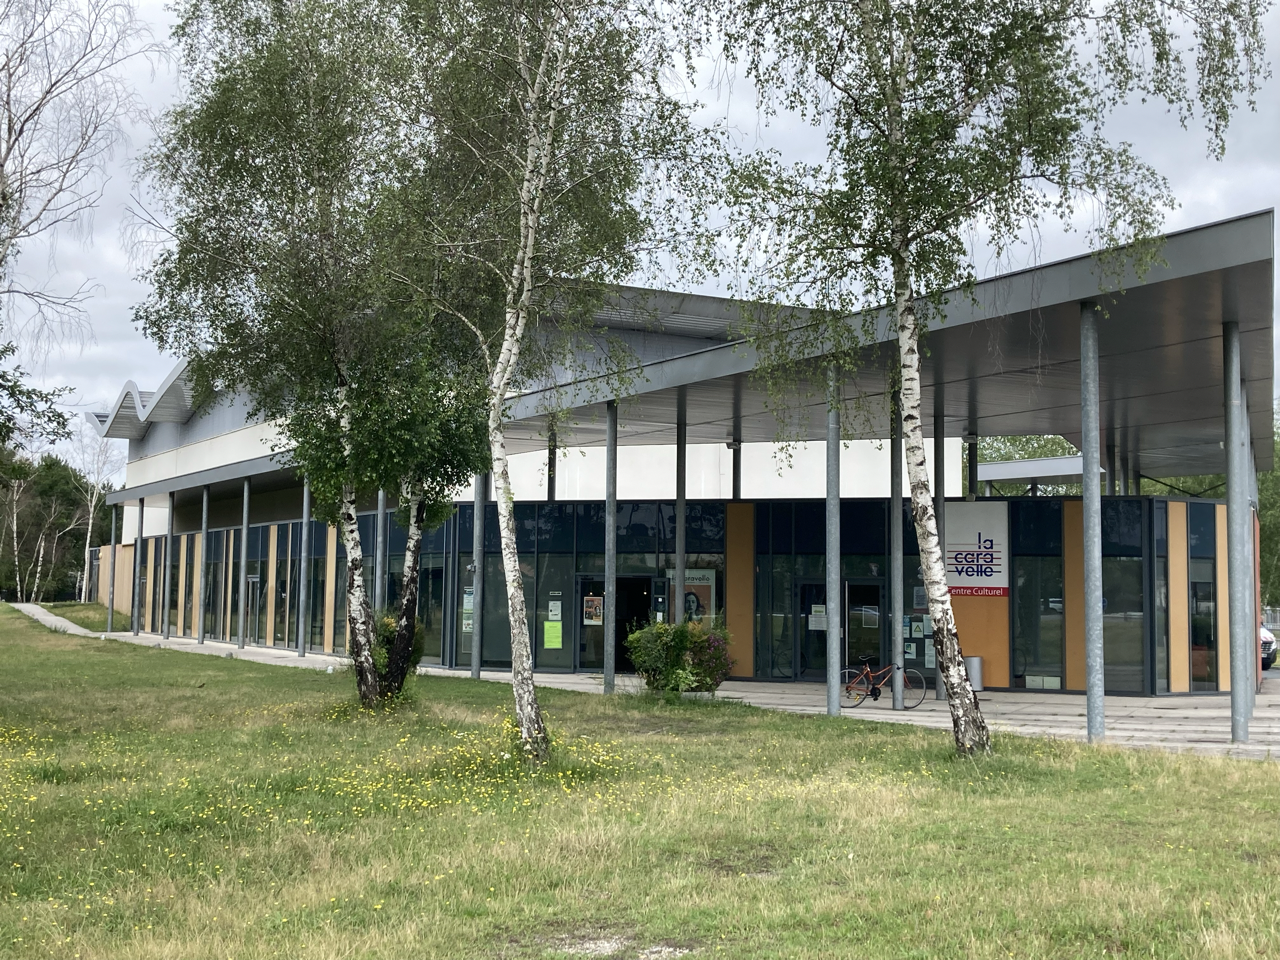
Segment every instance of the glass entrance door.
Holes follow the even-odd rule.
[[[877,583],[846,583],[847,608],[846,621],[846,666],[856,667],[861,657],[870,657],[873,668],[883,664],[883,651],[882,586]]]
[[[826,601],[826,584],[819,581],[801,581],[796,584],[796,595],[797,611],[795,619],[797,636],[799,672],[798,680],[825,680],[827,659],[826,652],[828,622],[828,609]],[[838,618],[833,625],[835,629],[839,629]]]

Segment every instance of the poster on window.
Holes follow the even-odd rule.
[[[690,569],[685,571],[685,590],[682,603],[683,615],[691,620],[701,622],[704,618],[713,617],[716,609],[715,600],[715,569]]]
[[[946,546],[945,555],[948,588],[953,596],[1007,596],[1009,592],[1008,567],[1008,507],[1005,501],[960,501],[947,503],[945,524]]]
[[[583,598],[583,626],[592,626],[603,625],[603,597],[592,597],[588,596]]]

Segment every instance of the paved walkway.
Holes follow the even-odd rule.
[[[1106,697],[1107,742],[1116,745],[1264,759],[1280,759],[1280,670],[1272,670],[1277,677],[1265,679],[1250,726],[1251,743],[1242,746],[1230,744],[1230,698],[1226,695],[1183,696],[1166,698]],[[985,715],[994,730],[1023,735],[1085,740],[1085,698],[1080,695],[992,691],[979,695]],[[313,669],[340,669],[351,662],[345,657],[309,653],[304,657],[280,648],[249,646],[243,649],[221,642],[196,643],[193,639],[124,632],[103,634],[85,629],[34,604],[12,604],[14,608],[53,629],[80,636],[101,636],[142,645],[247,660],[259,663]],[[825,712],[825,686],[817,683],[779,683],[731,681],[721,686],[716,697],[770,709],[816,714]],[[950,730],[950,718],[945,702],[934,700],[931,693],[916,710],[894,713],[887,697],[842,711],[845,716]],[[596,693],[604,691],[600,674],[538,674],[534,680],[540,686]],[[638,693],[644,684],[633,676],[619,676],[618,690]],[[420,666],[419,673],[452,677],[467,676],[465,671]],[[483,680],[505,683],[511,679],[508,671],[484,670],[481,675]]]
[[[1107,742],[1114,745],[1253,758],[1280,760],[1280,670],[1272,671],[1278,678],[1264,680],[1264,691],[1258,695],[1247,746],[1230,743],[1230,697],[1224,694],[1161,698],[1143,697],[1106,697]],[[989,724],[998,732],[1081,740],[1087,739],[1084,695],[992,691],[980,693],[980,702]],[[740,701],[763,708],[815,714],[825,713],[825,685],[816,683],[780,683],[731,681],[720,686],[717,698]],[[893,712],[889,696],[841,711],[843,716],[951,730],[951,720],[945,701],[934,700],[932,691],[915,711]],[[535,674],[535,682],[540,686],[599,693],[603,690],[601,675]],[[643,685],[636,677],[618,677],[618,690],[639,691]],[[509,672],[484,670],[481,679],[509,683]],[[458,677],[458,671],[427,667],[418,672]]]
[[[338,669],[350,664],[350,660],[344,657],[308,652],[305,657],[299,657],[295,650],[251,645],[241,649],[234,644],[217,641],[198,642],[189,637],[171,637],[165,640],[159,634],[143,633],[136,636],[127,631],[107,633],[89,630],[54,614],[35,604],[20,603],[11,605],[14,609],[31,617],[49,628],[73,635],[99,637],[152,647],[245,660],[259,663],[322,670]]]

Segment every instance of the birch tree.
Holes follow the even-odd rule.
[[[86,425],[82,426],[71,442],[68,459],[75,472],[74,482],[80,493],[85,510],[86,524],[82,574],[79,593],[79,602],[88,602],[90,590],[92,535],[93,521],[99,516],[112,480],[125,467],[126,459],[118,445],[102,437]]]
[[[424,109],[440,162],[458,171],[465,190],[424,218],[425,239],[449,270],[479,271],[495,288],[498,306],[491,324],[479,322],[446,298],[431,298],[442,311],[458,317],[472,333],[485,373],[489,465],[494,479],[511,636],[513,697],[522,741],[531,758],[545,759],[549,743],[533,685],[531,643],[517,549],[504,423],[508,401],[521,386],[541,381],[552,369],[572,373],[589,364],[616,390],[627,364],[624,350],[575,351],[576,333],[584,332],[607,284],[627,279],[653,251],[677,246],[694,261],[706,249],[704,237],[691,228],[689,201],[703,194],[714,169],[713,139],[690,125],[690,107],[665,91],[662,78],[672,65],[671,38],[655,8],[640,0],[444,0],[414,5],[430,50],[422,55]]]
[[[738,62],[758,87],[765,111],[793,111],[819,126],[826,136],[826,161],[816,165],[786,165],[775,155],[759,155],[739,165],[730,197],[737,209],[737,242],[772,270],[762,289],[819,307],[809,327],[765,316],[755,334],[775,378],[828,350],[852,371],[885,316],[896,341],[908,477],[937,656],[947,690],[957,749],[963,753],[990,751],[990,734],[963,667],[925,461],[920,372],[921,335],[950,296],[962,295],[977,277],[968,231],[978,231],[998,257],[1047,217],[1081,226],[1097,251],[1122,247],[1140,271],[1151,258],[1163,211],[1174,201],[1163,178],[1107,125],[1117,106],[1132,100],[1164,102],[1184,120],[1204,123],[1212,152],[1222,153],[1224,132],[1238,100],[1251,100],[1263,72],[1262,2],[1198,0],[1177,4],[1156,0],[824,0],[798,5],[781,0],[732,0],[726,6],[694,12],[721,51]]]
[[[421,182],[422,157],[430,148],[404,107],[410,76],[395,9],[343,0],[191,0],[180,7],[177,33],[188,94],[165,117],[145,168],[162,204],[158,212],[139,210],[162,245],[147,273],[154,290],[136,312],[140,325],[160,346],[186,356],[199,399],[208,403],[233,390],[247,395],[253,412],[277,423],[280,450],[311,484],[318,517],[336,522],[346,553],[348,642],[360,698],[368,705],[399,693],[407,674],[415,631],[421,535],[452,511],[451,493],[483,464],[483,422],[470,349],[449,318],[419,301],[412,288],[436,289],[433,266],[411,242],[406,213],[437,193]],[[397,496],[408,533],[391,649],[376,647],[375,611],[364,578],[365,553],[357,518],[358,507],[382,488]]]

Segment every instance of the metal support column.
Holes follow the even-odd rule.
[[[384,610],[386,603],[387,559],[388,546],[387,541],[387,501],[385,489],[379,489],[377,496],[377,513],[375,525],[375,570],[374,603],[375,613],[380,613]]]
[[[479,679],[482,663],[484,558],[484,524],[488,485],[488,474],[477,474],[474,481],[473,551],[472,564],[472,632],[470,676]]]
[[[976,500],[978,489],[978,442],[976,437],[967,438],[967,500]]]
[[[248,575],[247,569],[248,558],[249,511],[250,493],[250,481],[247,476],[243,482],[242,505],[242,517],[240,547],[239,593],[238,616],[238,648],[244,648],[246,644],[247,625]]]
[[[732,438],[731,448],[732,454],[732,499],[738,501],[742,499],[742,376],[736,376],[734,382],[734,396]]]
[[[686,514],[687,510],[686,491],[687,465],[687,400],[685,387],[679,387],[677,391],[676,460],[675,545],[675,562],[672,591],[673,597],[672,622],[682,622],[685,615],[686,567]]]
[[[132,632],[136,637],[140,632],[142,611],[144,607],[141,594],[142,549],[143,545],[143,524],[145,508],[145,498],[140,497],[138,501],[138,518],[136,535],[134,543],[134,572],[131,611],[131,626]]]
[[[1251,522],[1248,500],[1249,430],[1242,403],[1239,325],[1235,320],[1223,324],[1223,355],[1227,512],[1228,582],[1231,683],[1231,740],[1236,743],[1247,743],[1249,736],[1249,683],[1252,672],[1249,661],[1256,647],[1257,625],[1252,622],[1252,600],[1249,594],[1253,556]]]
[[[606,694],[613,693],[615,688],[617,588],[617,455],[618,417],[616,400],[609,400],[607,406],[605,509],[605,567],[603,688]],[[681,529],[678,521],[677,530]]]
[[[890,454],[891,458],[889,509],[890,558],[889,569],[889,601],[892,660],[895,667],[892,679],[892,705],[894,710],[904,710],[904,682],[903,670],[905,665],[903,627],[904,615],[903,525],[904,509],[902,494],[903,486],[903,441],[901,393],[894,390],[892,401]]]
[[[171,576],[173,552],[175,492],[171,490],[168,495],[168,514],[163,562],[164,566],[162,574],[162,636],[165,640],[169,639],[171,631],[170,616],[170,595],[172,587]]]
[[[945,560],[946,553],[945,514],[946,467],[945,456],[945,400],[943,384],[939,382],[935,387],[934,402],[934,447],[933,451],[934,467],[934,501],[937,531],[940,545]]]
[[[117,542],[117,506],[111,505],[111,538],[110,542],[111,550],[109,558],[108,579],[108,604],[106,629],[108,633],[113,632],[115,603],[115,581]]]
[[[556,502],[556,478],[558,450],[557,445],[557,435],[554,417],[548,417],[548,424],[547,484],[547,502]]]
[[[301,529],[300,536],[297,645],[299,657],[305,657],[310,633],[310,614],[309,593],[311,574],[311,494],[308,480],[304,479]]]
[[[1106,496],[1115,496],[1118,492],[1117,473],[1116,452],[1113,442],[1108,442],[1106,449],[1106,455],[1107,459],[1106,464]]]
[[[1105,735],[1104,696],[1105,692],[1101,536],[1100,441],[1100,421],[1098,343],[1095,304],[1082,302],[1080,310],[1081,328],[1081,380],[1084,594],[1085,653],[1086,657],[1087,729],[1089,742],[1101,741]],[[1114,466],[1114,450],[1109,448],[1109,466]],[[1108,470],[1108,484],[1112,482],[1115,473]]]
[[[197,569],[196,593],[194,595],[195,618],[194,629],[198,644],[204,643],[204,603],[205,583],[209,545],[209,488],[206,484],[202,490],[202,505],[200,547],[200,562]]]
[[[826,678],[827,715],[840,716],[840,692],[842,619],[841,577],[840,488],[841,421],[842,390],[834,365],[828,370],[828,401],[826,471]]]

